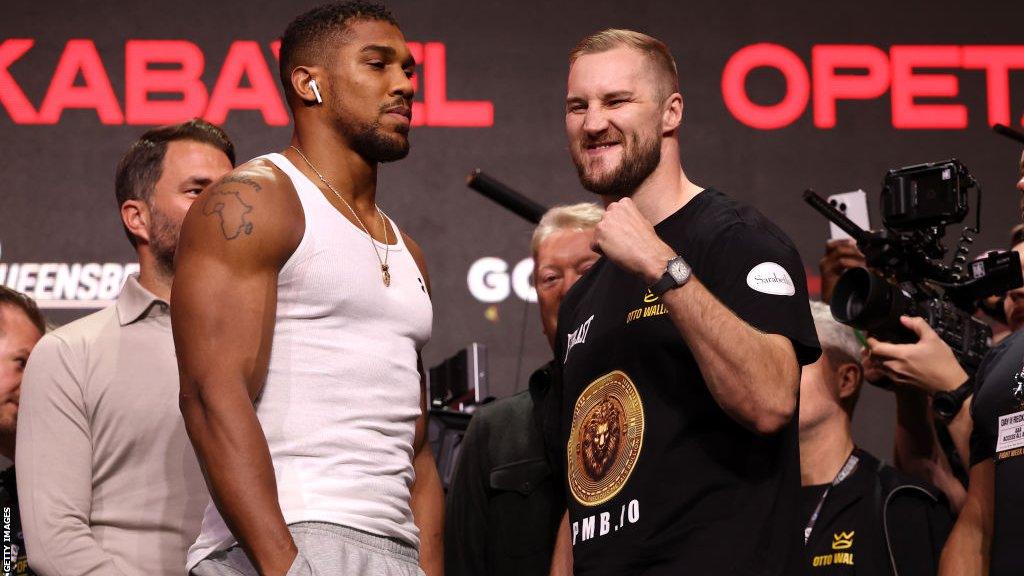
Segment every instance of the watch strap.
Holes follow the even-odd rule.
[[[937,416],[948,422],[950,421],[958,414],[967,398],[973,393],[974,381],[972,376],[968,376],[967,380],[957,388],[951,391],[945,391],[934,394],[932,401],[932,407]]]
[[[648,289],[656,296],[660,296],[669,290],[678,286],[678,285],[674,277],[666,271],[658,281]]]
[[[687,283],[692,275],[692,270],[681,256],[677,256],[667,261],[665,271],[660,279],[648,288],[652,294],[659,297],[669,290],[679,287]],[[680,268],[684,271],[680,280],[673,272],[673,266]]]

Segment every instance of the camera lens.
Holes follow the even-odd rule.
[[[844,321],[860,317],[865,307],[865,302],[864,295],[859,292],[851,292],[845,306],[845,310]]]
[[[840,322],[868,332],[879,339],[892,342],[912,342],[916,340],[915,335],[900,324],[899,317],[903,314],[916,315],[914,302],[896,286],[864,268],[853,268],[846,271],[837,282],[830,305],[833,316]]]
[[[842,275],[835,288],[831,304],[832,314],[838,321],[858,327],[868,319],[865,315],[869,302],[872,275],[866,268],[853,268],[848,270]]]

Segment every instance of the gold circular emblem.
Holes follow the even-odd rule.
[[[644,417],[643,406],[636,387],[627,375],[620,371],[614,371],[599,378],[586,387],[575,404],[571,431],[567,449],[569,486],[574,497],[581,505],[592,506],[602,504],[616,495],[627,482],[640,454],[644,432]]]

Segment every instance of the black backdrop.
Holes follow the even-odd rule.
[[[895,2],[874,0],[830,3],[721,1],[704,3],[579,1],[555,2],[391,2],[408,39],[421,48],[421,92],[435,91],[419,114],[409,158],[383,168],[379,202],[425,248],[435,291],[434,337],[424,356],[431,365],[473,340],[489,345],[492,390],[502,397],[524,387],[529,371],[549,358],[535,309],[514,290],[502,299],[504,276],[490,273],[474,295],[467,277],[475,262],[510,273],[527,254],[531,226],[465,188],[464,176],[478,166],[539,201],[550,205],[585,200],[566,150],[563,111],[567,50],[584,34],[606,27],[637,28],[667,41],[677,58],[686,108],[681,138],[684,167],[695,182],[720,188],[758,207],[790,234],[814,276],[828,226],[799,199],[806,186],[828,194],[862,188],[870,193],[874,223],[879,182],[887,168],[958,156],[985,187],[984,229],[976,248],[1003,247],[1016,217],[1017,196],[1012,190],[1020,148],[990,133],[986,125],[1003,117],[1019,128],[1024,107],[1024,45],[1020,46],[1024,7],[1020,2]],[[174,3],[6,2],[0,22],[0,279],[41,297],[50,318],[59,324],[92,311],[130,267],[134,255],[119,225],[113,195],[113,169],[122,151],[151,121],[180,121],[173,113],[140,118],[137,98],[148,77],[125,63],[145,41],[171,40],[203,70],[195,109],[222,121],[244,159],[285,146],[291,130],[255,110],[214,111],[213,100],[262,105],[274,117],[259,62],[276,78],[272,44],[292,17],[313,3],[204,2],[183,0]],[[724,98],[723,73],[730,58],[745,48],[744,55],[782,55],[792,77],[769,67],[755,68],[740,85],[756,105],[772,106],[789,93],[796,107],[788,120],[768,112],[782,127],[762,130],[732,111]],[[855,428],[861,443],[885,457],[890,451],[893,411],[889,396],[870,389],[863,397]],[[854,59],[838,73],[872,97],[838,102],[834,127],[823,127],[827,93],[845,84],[830,80],[822,65],[829,54]],[[916,92],[915,104],[963,107],[925,110],[917,128],[904,127],[916,117],[905,94]],[[78,274],[100,276],[98,290],[82,279],[80,291],[53,288]],[[871,77],[856,68],[859,56],[876,66]],[[916,59],[918,79],[907,76],[906,58]],[[467,111],[451,113],[454,101],[472,101]],[[161,102],[183,98],[153,93],[148,99]],[[175,65],[152,64],[149,70],[174,72]],[[992,63],[1001,57],[1010,71],[1001,73]],[[75,110],[75,97],[92,105]],[[777,47],[746,48],[764,42]]]

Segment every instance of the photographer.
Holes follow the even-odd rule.
[[[878,367],[880,375],[897,384],[895,390],[900,417],[896,437],[896,462],[907,472],[932,482],[941,487],[953,504],[955,510],[960,510],[967,494],[961,483],[953,477],[949,465],[933,441],[934,429],[930,417],[922,417],[929,412],[927,397],[942,393],[953,393],[962,386],[971,389],[978,378],[971,380],[955,358],[951,350],[922,318],[903,317],[900,322],[915,333],[919,340],[913,344],[891,344],[868,338],[869,364]],[[969,445],[972,427],[971,411],[972,395],[968,395],[959,410],[946,424],[960,461],[966,463],[971,461]],[[999,304],[1003,307],[1010,331],[1015,332],[1024,325],[1024,288],[1017,288],[1008,292]],[[1024,252],[1019,226],[1012,233],[1013,250],[1019,253]]]
[[[1014,521],[1013,512],[1024,507],[1024,499],[1015,488],[1024,477],[1023,440],[1018,440],[1024,390],[1021,360],[1024,355],[1024,335],[1018,330],[1024,323],[1024,293],[1018,289],[1010,292],[1005,302],[1005,311],[1010,328],[1016,331],[991,350],[972,379],[949,360],[952,356],[948,348],[922,320],[902,318],[902,323],[921,338],[915,344],[897,345],[869,340],[870,358],[891,380],[912,384],[933,394],[968,384],[973,386],[973,398],[968,398],[951,423],[950,432],[964,451],[966,430],[970,430],[970,480],[960,515],[943,552],[939,574],[954,575],[991,574],[995,576],[1024,573],[1024,558],[1015,553],[1014,544],[1024,541],[1024,527]],[[1017,187],[1024,193],[1024,156],[1022,156]]]
[[[897,469],[913,478],[933,484],[945,494],[953,511],[958,512],[967,496],[963,484],[956,478],[939,442],[928,395],[937,391],[954,389],[967,379],[950,349],[921,318],[905,318],[901,321],[922,339],[915,344],[901,345],[883,343],[870,337],[863,353],[864,380],[885,388],[892,387],[896,402],[897,418],[894,442],[894,463]],[[847,269],[866,266],[865,258],[852,240],[831,240],[826,245],[826,251],[819,263],[822,281],[822,301],[829,302],[838,279]],[[966,447],[970,426],[968,411],[963,409],[949,424],[954,440],[963,439],[955,445],[963,448],[960,458],[966,462]],[[937,383],[933,390],[924,390],[912,374],[929,382]],[[922,373],[925,368],[932,369],[929,375]]]

